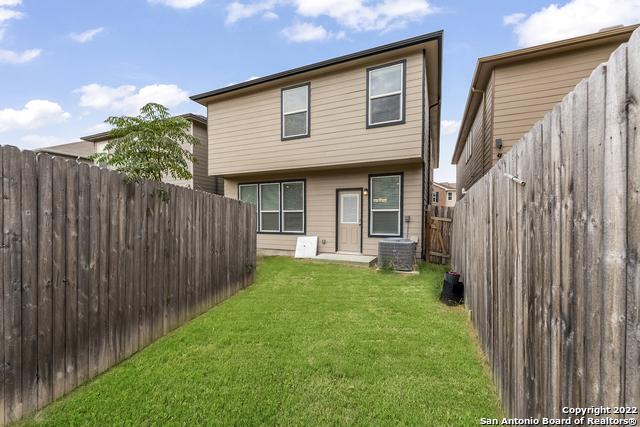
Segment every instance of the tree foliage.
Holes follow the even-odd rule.
[[[172,117],[167,108],[162,105],[154,103],[148,103],[140,109],[140,114],[134,117],[128,116],[111,116],[105,122],[112,126],[111,138],[102,151],[93,155],[91,159],[100,164],[107,165],[126,175],[128,180],[135,181],[143,179],[159,181],[166,176],[170,176],[175,179],[187,180],[192,178],[189,164],[196,160],[189,148],[200,142],[189,132],[191,123],[182,117]]]

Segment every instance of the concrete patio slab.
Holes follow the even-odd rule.
[[[345,263],[358,265],[371,266],[375,264],[377,257],[358,254],[330,253],[324,253],[307,259],[319,261],[332,262]]]

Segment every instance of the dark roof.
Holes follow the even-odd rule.
[[[99,142],[104,141],[110,139],[111,131],[102,132],[82,137],[80,138],[85,141],[95,142]],[[200,123],[206,126],[207,124],[207,118],[201,115],[192,113],[182,114],[176,117],[181,117],[191,121]]]
[[[96,152],[93,142],[81,141],[76,142],[40,148],[35,150],[37,152],[47,153],[56,155],[60,155],[70,157],[87,159]]]
[[[230,92],[287,77],[322,68],[347,62],[386,52],[436,40],[442,43],[443,30],[425,34],[403,40],[330,59],[262,77],[210,91],[191,96],[191,99],[197,102],[210,97]]]

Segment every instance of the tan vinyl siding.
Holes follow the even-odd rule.
[[[208,107],[209,131],[209,175],[232,175],[300,168],[329,167],[344,165],[383,162],[392,160],[421,159],[422,151],[422,84],[423,62],[422,53],[412,53],[363,64],[327,73],[315,75],[311,78],[302,76],[253,93],[213,101]],[[366,95],[367,67],[391,62],[406,58],[406,97],[405,124],[366,129]],[[310,137],[285,141],[281,141],[281,88],[306,82],[310,82]]]
[[[192,126],[193,134],[201,143],[193,147],[193,152],[197,160],[192,169],[193,176],[194,188],[212,193],[221,194],[223,193],[223,183],[222,179],[217,177],[208,175],[208,146],[207,127],[204,125],[193,121]]]
[[[336,188],[368,188],[368,174],[404,172],[403,216],[410,216],[410,222],[403,224],[404,236],[419,242],[422,219],[421,207],[422,173],[420,163],[411,165],[345,169],[296,173],[267,174],[253,175],[239,179],[225,179],[225,193],[227,197],[238,198],[238,183],[277,181],[291,179],[306,179],[306,205],[307,235],[319,237],[319,252],[328,253],[335,252],[336,202]],[[290,254],[295,250],[298,235],[274,234],[259,234],[257,240],[258,249],[263,252],[280,252]],[[363,232],[363,254],[377,255],[377,244],[380,238],[368,237],[368,205],[369,199],[365,196],[363,200],[362,214]],[[418,244],[418,257],[420,254],[420,242]]]
[[[504,147],[501,151],[493,147],[492,160],[497,161],[499,152],[505,154],[516,141],[524,134],[584,78],[588,77],[596,66],[606,61],[611,53],[621,42],[617,42],[576,50],[512,65],[506,65],[495,69],[495,99],[494,124],[494,138],[502,138]]]
[[[466,140],[465,144],[471,144],[471,158],[467,160],[466,151],[464,148],[456,169],[457,174],[456,178],[458,195],[460,198],[463,188],[467,190],[492,167],[492,119],[493,113],[494,79],[492,75],[482,95],[483,98],[475,116]]]

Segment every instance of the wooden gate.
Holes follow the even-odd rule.
[[[451,249],[451,232],[454,208],[450,207],[431,207],[432,211],[428,216],[427,228],[427,233],[429,245],[428,250],[429,257],[428,262],[446,265],[450,263]]]

